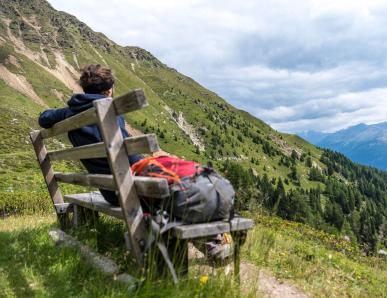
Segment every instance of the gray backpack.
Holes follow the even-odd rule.
[[[197,223],[208,222],[218,220],[228,220],[232,215],[234,203],[235,192],[230,182],[226,179],[210,169],[207,169],[200,174],[189,177],[182,178],[180,183],[174,183],[170,185],[170,190],[171,194],[170,199],[166,201],[166,205],[165,210],[173,217],[185,223]]]

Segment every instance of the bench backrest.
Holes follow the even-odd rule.
[[[144,92],[138,89],[113,99],[107,98],[93,101],[93,106],[89,109],[57,123],[52,128],[33,131],[29,134],[49,192],[57,214],[65,211],[63,198],[57,182],[62,182],[117,191],[119,201],[128,230],[131,250],[139,264],[143,263],[143,252],[146,246],[146,232],[143,218],[143,214],[138,196],[139,194],[150,197],[163,197],[169,193],[168,185],[166,179],[152,178],[145,178],[137,179],[131,174],[128,155],[139,153],[152,153],[159,150],[156,136],[151,134],[135,137],[123,138],[116,116],[140,109],[148,105]],[[103,142],[63,150],[48,152],[44,144],[44,140],[91,124],[97,124],[103,139]],[[50,160],[77,160],[91,158],[101,158],[105,157],[108,159],[112,175],[77,173],[55,173]]]

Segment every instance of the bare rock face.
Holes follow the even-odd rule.
[[[199,134],[194,127],[189,123],[187,121],[184,117],[182,112],[177,113],[167,106],[164,106],[165,110],[171,115],[172,119],[176,122],[179,127],[191,140],[195,146],[197,146],[200,151],[205,151],[205,147],[201,139],[200,138]]]
[[[293,154],[296,155],[296,158],[299,159],[301,158],[303,151],[299,148],[293,147],[289,145],[286,141],[278,137],[273,134],[269,134],[269,138],[273,141],[278,145],[280,149],[285,155],[290,156]]]
[[[164,65],[155,57],[149,52],[141,48],[137,47],[128,46],[124,48],[127,52],[127,55],[132,59],[138,62],[141,61],[146,62],[151,66],[156,68],[161,67]]]

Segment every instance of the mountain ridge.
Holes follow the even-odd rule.
[[[343,129],[333,133],[328,133],[310,132],[300,133],[301,136],[318,146],[327,148],[338,151],[344,154],[354,161],[358,163],[375,167],[383,170],[387,170],[387,157],[384,155],[387,150],[387,121],[369,125],[363,123]]]

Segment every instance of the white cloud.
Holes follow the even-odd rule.
[[[342,94],[338,96],[327,99],[318,99],[309,101],[304,104],[295,105],[290,108],[283,107],[281,106],[271,110],[264,110],[258,111],[273,123],[273,127],[279,130],[286,131],[305,131],[312,127],[318,130],[329,132],[333,131],[360,123],[374,123],[381,122],[386,120],[387,103],[387,88],[382,89],[375,89],[363,92]]]
[[[311,129],[331,131],[362,122],[371,123],[387,120],[386,86],[387,80],[387,18],[387,2],[380,0],[297,0],[245,1],[163,0],[115,0],[105,1],[48,0],[54,7],[72,13],[97,31],[101,31],[118,43],[125,45],[138,45],[150,51],[167,64],[194,78],[238,107],[250,111],[254,111],[254,115],[270,123],[279,130],[298,131]]]

